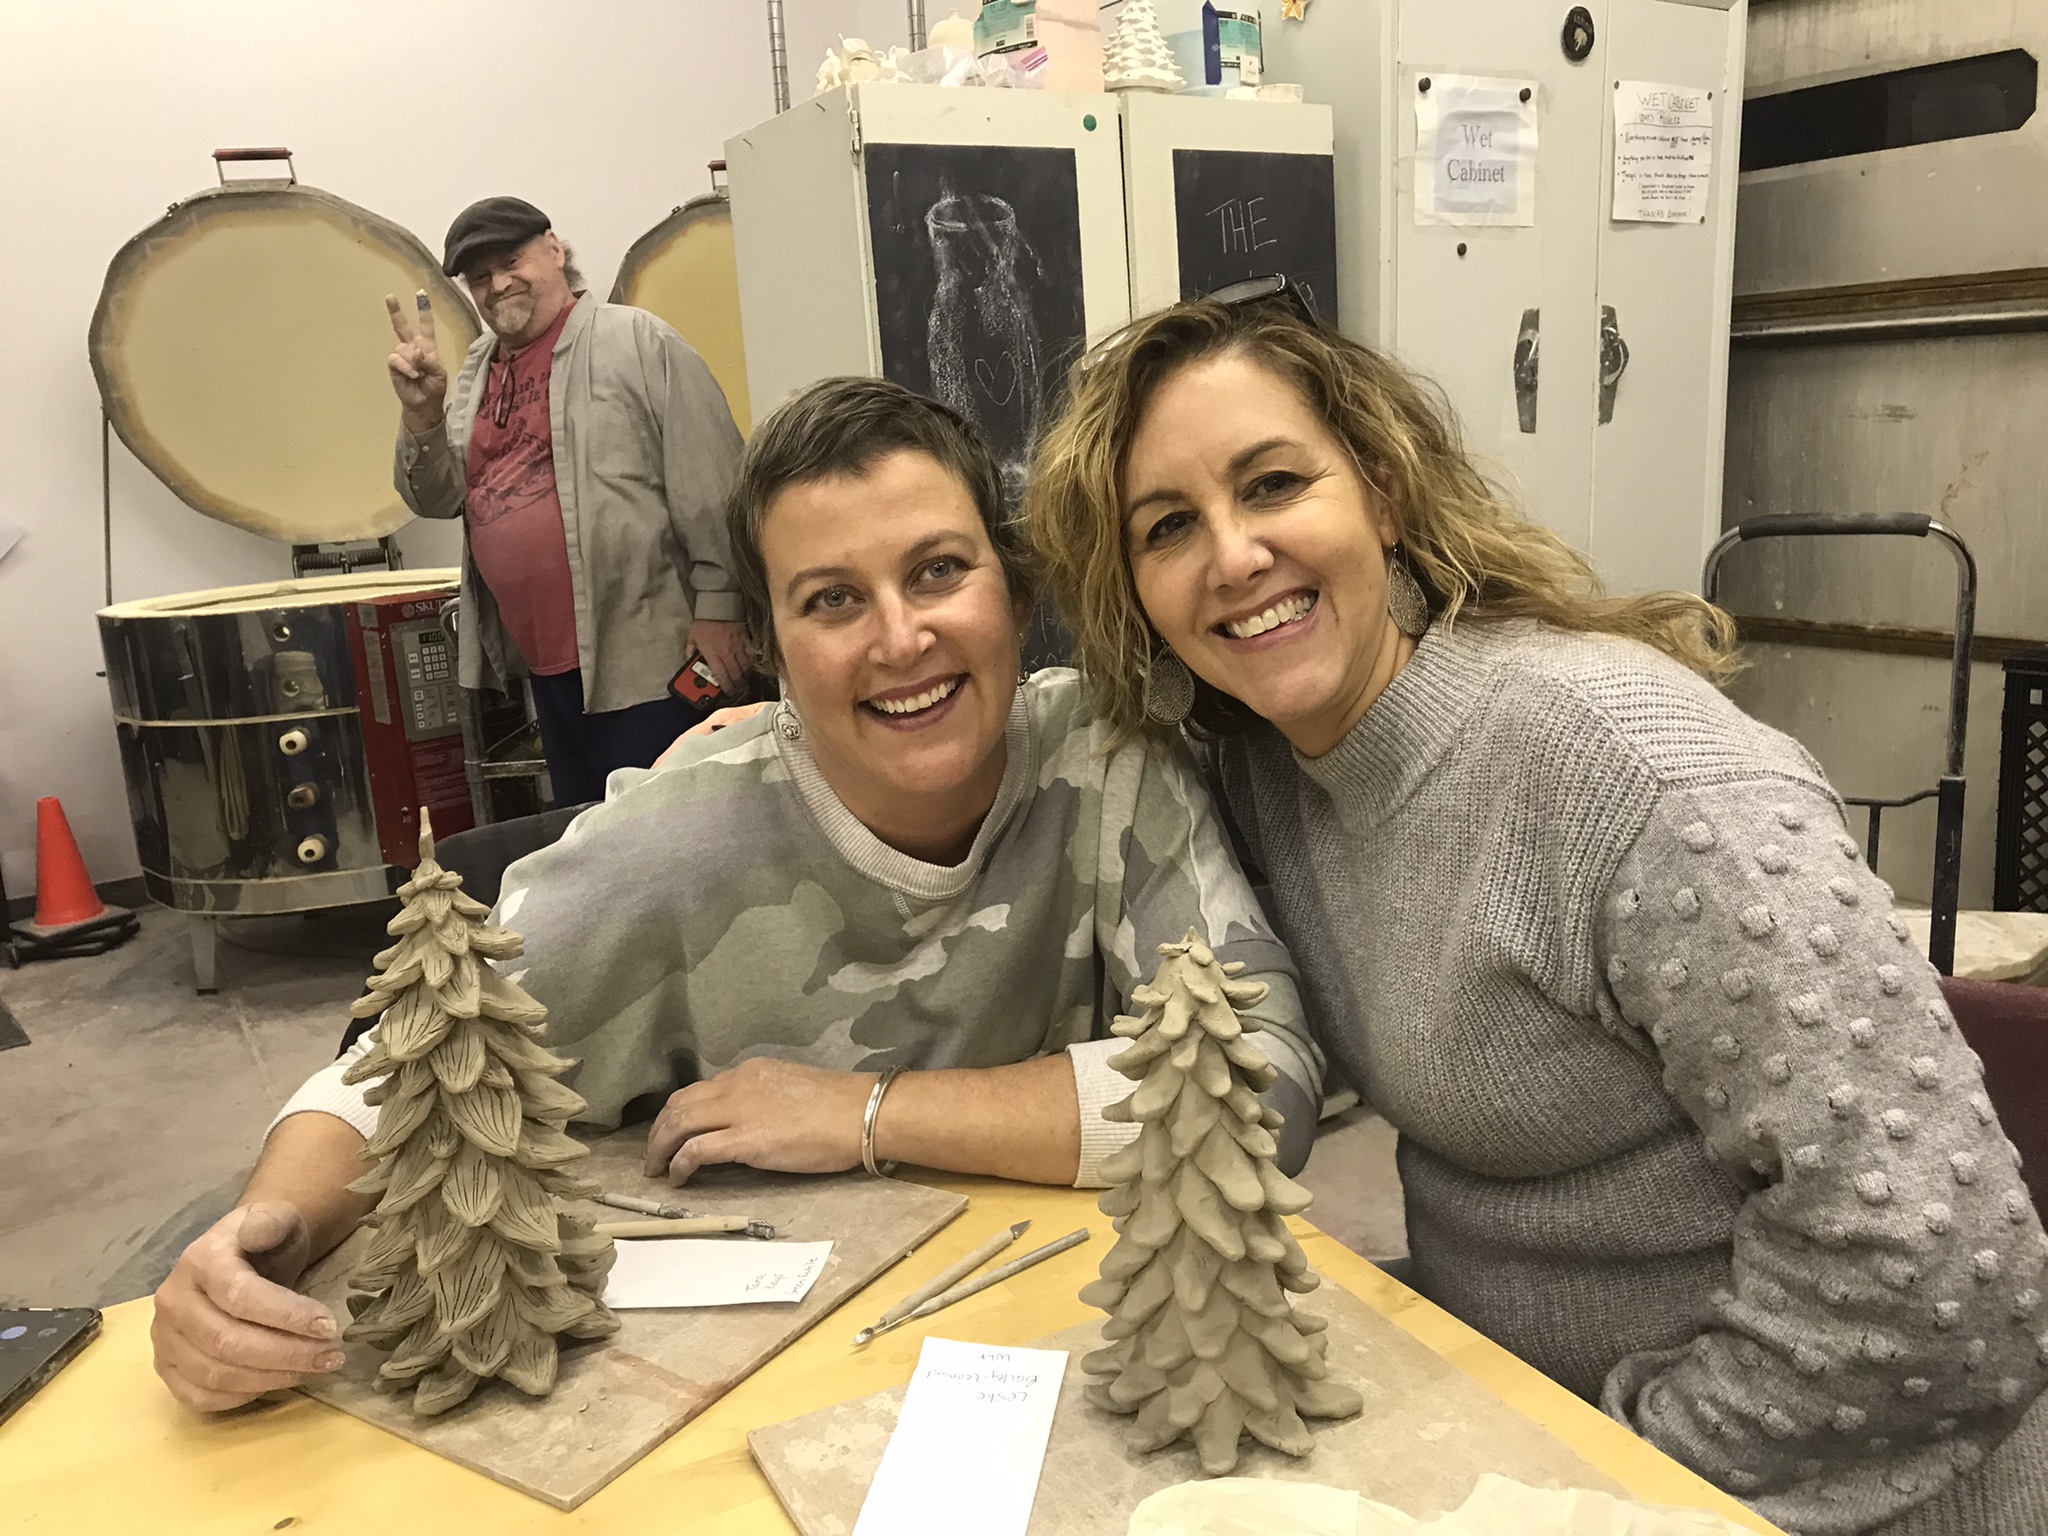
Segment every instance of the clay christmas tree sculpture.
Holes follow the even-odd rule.
[[[1102,1164],[1115,1186],[1099,1202],[1121,1235],[1081,1299],[1111,1313],[1102,1330],[1107,1346],[1084,1357],[1090,1402],[1138,1418],[1128,1440],[1135,1451],[1152,1451],[1191,1437],[1205,1472],[1220,1476],[1235,1467],[1241,1433],[1298,1458],[1315,1444],[1303,1418],[1347,1418],[1363,1406],[1357,1391],[1325,1381],[1326,1323],[1292,1308],[1288,1292],[1308,1293],[1320,1283],[1282,1218],[1305,1209],[1311,1197],[1273,1164],[1280,1116],[1257,1101],[1277,1075],[1235,1010],[1263,999],[1265,985],[1234,980],[1242,964],[1222,965],[1192,930],[1181,943],[1161,945],[1162,962],[1151,984],[1133,991],[1143,1015],[1116,1019],[1113,1032],[1134,1042],[1110,1064],[1139,1083],[1135,1093],[1104,1110],[1106,1119],[1140,1123],[1137,1138]]]
[[[462,877],[435,864],[431,828],[422,809],[419,865],[399,893],[405,905],[387,929],[399,941],[374,958],[381,971],[352,1010],[357,1017],[381,1014],[369,1051],[345,1073],[345,1083],[381,1079],[364,1096],[379,1108],[378,1126],[363,1152],[377,1167],[350,1188],[382,1197],[366,1223],[375,1234],[354,1276],[346,1338],[392,1352],[379,1370],[378,1389],[398,1392],[416,1383],[414,1411],[436,1415],[464,1401],[482,1380],[496,1376],[529,1395],[546,1395],[557,1378],[557,1336],[595,1340],[617,1331],[619,1321],[600,1299],[614,1258],[612,1241],[556,1208],[555,1199],[597,1192],[563,1170],[587,1150],[562,1129],[586,1102],[555,1079],[571,1065],[542,1045],[546,1010],[484,961],[520,956],[520,936],[485,924],[489,909],[460,890]]]
[[[1126,0],[1116,30],[1103,49],[1104,84],[1108,90],[1143,90],[1178,92],[1186,86],[1171,49],[1164,40],[1153,0]]]

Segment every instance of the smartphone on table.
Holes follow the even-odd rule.
[[[4,1423],[34,1393],[97,1336],[101,1327],[101,1312],[91,1308],[41,1309],[0,1309],[0,1423]]]

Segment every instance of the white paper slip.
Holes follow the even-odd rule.
[[[1621,222],[1701,223],[1706,219],[1711,189],[1714,133],[1712,97],[1706,89],[1620,80],[1615,88],[1613,219]]]
[[[801,1301],[823,1270],[833,1243],[678,1238],[619,1241],[603,1299],[613,1309],[693,1307]]]
[[[971,1529],[978,1536],[1026,1536],[1067,1358],[1067,1352],[988,1346],[927,1337],[897,1423],[863,1505],[853,1536],[954,1536]]]
[[[1417,225],[1503,226],[1524,227],[1536,224],[1538,119],[1535,82],[1459,75],[1416,73],[1410,86],[1415,101],[1414,218]]]

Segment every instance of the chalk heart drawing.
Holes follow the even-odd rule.
[[[976,379],[990,400],[999,406],[1008,404],[1015,392],[1018,379],[1018,371],[1014,357],[1006,353],[1000,358],[1000,369],[994,368],[983,358],[975,358],[973,366]]]
[[[979,425],[1007,466],[1021,463],[1035,436],[1043,398],[1041,342],[1025,285],[1024,270],[1037,270],[1037,257],[1020,231],[1013,205],[993,194],[948,192],[931,205],[924,217],[937,281],[928,322],[927,352],[934,395]]]

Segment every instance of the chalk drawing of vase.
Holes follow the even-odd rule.
[[[1019,490],[1042,404],[1040,342],[1021,273],[1026,263],[1035,271],[1037,258],[1018,229],[1015,211],[1004,199],[985,194],[948,195],[930,207],[925,218],[938,280],[928,325],[928,359],[935,396],[978,424],[1002,461],[1012,494]]]

